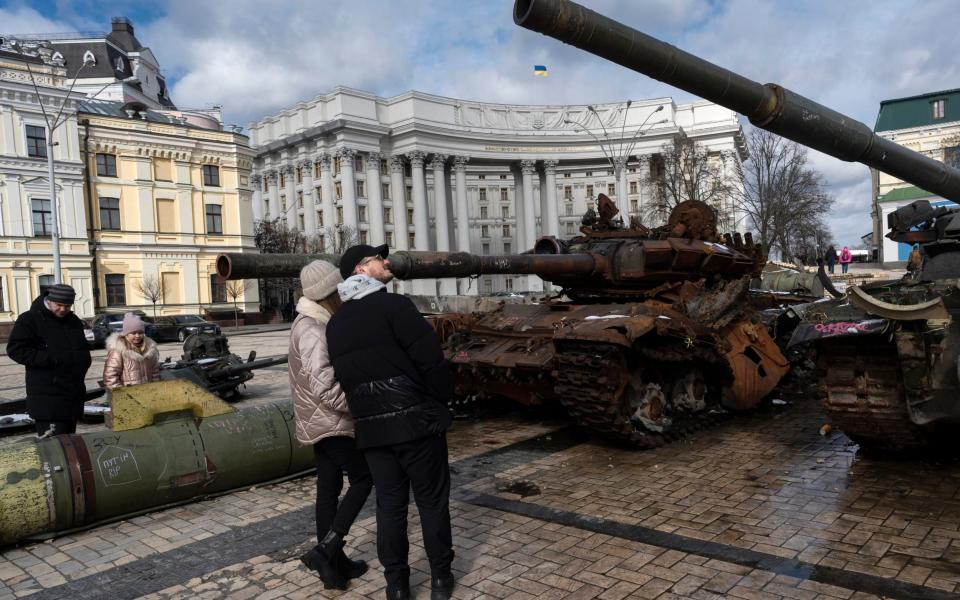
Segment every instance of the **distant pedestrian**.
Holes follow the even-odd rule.
[[[18,317],[8,339],[7,354],[16,362],[26,367],[27,412],[34,421],[37,434],[41,436],[74,433],[86,399],[85,376],[91,364],[91,356],[86,340],[83,323],[72,311],[76,293],[70,285],[56,284],[48,289],[47,293],[36,298],[29,309]]]
[[[288,300],[286,304],[283,306],[281,311],[284,322],[290,322],[293,320],[294,306],[292,300]]]
[[[824,259],[826,263],[830,274],[834,274],[834,270],[838,259],[838,255],[834,247],[835,246],[830,245],[827,249],[825,254]]]
[[[920,249],[919,244],[915,244],[910,253],[907,262],[907,269],[908,273],[915,277],[918,275],[922,268],[923,264],[923,257]]]
[[[347,391],[347,401],[356,422],[357,446],[363,450],[375,482],[377,503],[377,550],[386,580],[388,600],[410,599],[407,514],[411,487],[420,518],[424,544],[431,571],[431,600],[450,599],[455,583],[451,567],[454,556],[449,508],[450,479],[446,433],[452,421],[447,404],[454,391],[454,381],[437,336],[408,297],[387,292],[386,285],[393,277],[386,261],[388,246],[355,245],[341,256],[340,271],[346,280],[338,286],[344,305],[331,319],[327,329],[330,355],[338,379]]]
[[[103,379],[106,389],[111,390],[121,387],[136,385],[160,380],[160,355],[156,342],[145,335],[145,324],[139,316],[133,313],[125,313],[121,332],[110,335],[107,340],[105,346],[108,352],[104,365]]]
[[[329,262],[316,260],[301,269],[300,277],[304,295],[297,304],[299,315],[291,328],[288,369],[294,405],[296,439],[303,444],[312,444],[317,468],[316,511],[317,546],[301,557],[302,563],[319,573],[326,589],[346,589],[348,580],[362,576],[367,570],[367,562],[349,560],[343,550],[344,539],[371,492],[372,478],[365,459],[354,443],[354,422],[348,410],[346,396],[335,376],[328,352],[326,331],[328,321],[341,305],[337,287],[342,278],[337,268]],[[345,470],[349,481],[349,488],[338,505]]]
[[[844,246],[841,251],[839,255],[839,261],[841,265],[842,273],[847,274],[849,265],[853,261],[852,253],[848,246]]]

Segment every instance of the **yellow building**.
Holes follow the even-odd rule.
[[[155,298],[157,315],[199,313],[203,311],[226,312],[232,310],[235,294],[241,311],[258,311],[258,290],[252,282],[243,287],[217,279],[214,262],[218,253],[255,251],[251,205],[250,171],[254,155],[244,134],[222,131],[218,119],[201,113],[147,110],[143,105],[88,100],[78,112],[80,146],[87,168],[86,194],[94,258],[93,273],[97,310],[111,312],[134,308],[153,314]]]

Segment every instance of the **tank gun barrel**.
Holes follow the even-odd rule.
[[[491,256],[476,255],[464,252],[401,251],[390,255],[388,259],[389,268],[396,278],[403,280],[454,277],[460,278],[488,274],[535,274],[549,281],[553,277],[560,276],[567,278],[580,276],[587,277],[599,271],[603,257],[589,253],[563,254],[534,254]]]
[[[554,38],[745,115],[754,125],[845,161],[862,163],[948,199],[960,201],[960,171],[874,134],[868,126],[776,84],[761,84],[681,50],[568,0],[515,0],[513,17],[518,25]]]
[[[210,372],[212,378],[224,377],[254,370],[287,363],[288,361],[288,355],[282,355],[249,361],[239,364],[234,364],[221,367],[215,369]]]
[[[228,280],[268,278],[299,277],[300,270],[313,260],[324,260],[335,264],[339,264],[339,256],[331,254],[280,254],[226,253],[218,255],[216,262],[217,274]]]

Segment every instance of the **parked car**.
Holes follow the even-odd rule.
[[[219,334],[221,330],[218,324],[204,320],[200,315],[179,315],[172,316],[157,317],[153,323],[147,325],[145,334],[158,342],[167,341],[183,341],[190,335],[198,332]]]
[[[92,325],[92,330],[94,338],[92,345],[96,347],[103,347],[108,337],[113,333],[121,332],[123,319],[125,313],[105,313],[94,318]],[[139,310],[129,311],[133,312],[141,317],[148,324],[151,320],[146,314]]]

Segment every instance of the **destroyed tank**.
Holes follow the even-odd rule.
[[[800,323],[791,341],[813,341],[818,348],[821,393],[829,415],[850,437],[865,447],[899,449],[924,447],[955,435],[960,416],[958,288],[960,273],[960,219],[953,208],[936,208],[918,201],[889,215],[890,238],[900,242],[921,244],[929,258],[919,279],[849,287],[845,298],[819,302],[787,309]],[[745,115],[753,125],[845,161],[860,162],[948,200],[960,201],[960,171],[875,134],[868,126],[775,84],[759,84],[567,0],[516,0],[513,19],[519,25],[577,47]]]
[[[399,280],[528,273],[558,285],[569,300],[551,298],[537,304],[500,304],[488,312],[446,314],[431,317],[456,376],[459,395],[500,395],[528,405],[556,399],[581,424],[606,441],[651,448],[702,426],[728,411],[755,407],[789,369],[789,364],[747,302],[750,280],[760,274],[766,257],[749,236],[717,235],[714,211],[704,203],[689,200],[674,208],[666,225],[650,230],[635,219],[628,228],[613,221],[618,209],[602,194],[598,201],[599,212],[581,228],[582,235],[563,242],[548,236],[539,240],[531,253],[505,256],[480,256],[459,252],[398,252],[389,256],[387,265]],[[220,274],[231,279],[267,272],[277,277],[292,276],[266,255],[256,272],[237,270]]]

